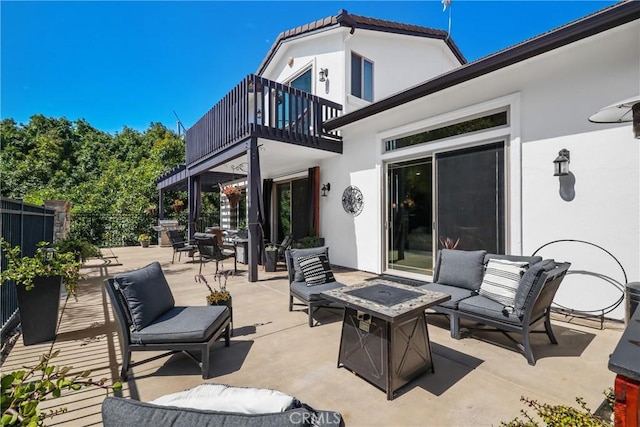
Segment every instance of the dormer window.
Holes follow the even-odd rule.
[[[373,102],[373,62],[372,62],[357,54],[352,52],[351,57],[351,94],[366,101]]]

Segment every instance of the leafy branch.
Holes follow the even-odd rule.
[[[106,378],[95,381],[90,378],[91,371],[85,371],[72,377],[67,376],[72,368],[67,366],[61,367],[50,365],[51,360],[59,355],[59,350],[52,353],[41,355],[38,365],[2,375],[0,380],[1,386],[1,403],[2,417],[0,421],[0,425],[43,426],[45,419],[66,412],[66,408],[51,409],[48,413],[40,411],[39,404],[51,397],[60,397],[63,390],[80,390],[81,388],[94,386],[104,389],[108,395],[110,390],[117,391],[122,389],[121,383],[117,382],[110,386],[106,386]]]

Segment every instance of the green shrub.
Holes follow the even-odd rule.
[[[583,398],[578,397],[576,398],[579,408],[563,405],[552,405],[521,397],[521,401],[525,402],[526,405],[534,409],[536,413],[548,427],[571,427],[575,426],[590,427],[608,427],[614,425],[608,420],[604,419],[592,412],[586,405]],[[507,423],[503,422],[499,423],[501,427],[538,427],[541,425],[531,417],[525,410],[521,410],[523,419],[517,417]],[[613,410],[613,391],[610,389],[604,392],[610,414]]]

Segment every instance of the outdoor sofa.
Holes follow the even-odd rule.
[[[276,390],[225,386],[221,384],[203,384],[190,390],[161,397],[151,402],[147,403],[125,398],[107,397],[102,403],[102,422],[105,427],[119,427],[123,426],[150,427],[168,426],[177,427],[210,426],[243,427],[278,427],[293,426],[344,427],[344,420],[339,412],[316,410],[292,397]]]
[[[433,308],[435,312],[447,315],[450,320],[450,331],[452,338],[460,339],[460,319],[467,319],[496,329],[515,341],[508,333],[514,332],[522,335],[522,344],[516,343],[532,366],[536,363],[530,344],[530,333],[539,332],[533,329],[540,323],[544,323],[545,331],[552,343],[557,344],[550,322],[550,308],[555,294],[571,264],[566,262],[558,263],[551,259],[544,260],[539,256],[522,256],[491,254],[483,250],[473,251],[443,249],[438,252],[434,268],[433,283],[422,285],[421,288],[445,293],[451,295],[451,299]]]

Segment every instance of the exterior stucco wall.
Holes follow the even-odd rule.
[[[614,254],[626,271],[629,281],[640,281],[640,143],[632,137],[631,125],[606,125],[589,123],[587,118],[601,107],[637,94],[640,90],[640,22],[636,21],[456,86],[352,124],[342,129],[345,151],[341,158],[321,163],[322,182],[331,181],[333,191],[321,208],[321,227],[331,249],[332,263],[378,273],[383,270],[384,239],[382,202],[385,190],[382,144],[383,137],[414,133],[437,125],[437,119],[450,119],[476,106],[491,105],[494,99],[510,99],[510,128],[507,141],[511,155],[508,167],[508,197],[511,208],[509,218],[511,234],[511,252],[529,254],[545,243],[559,239],[583,240],[602,247]],[[567,243],[548,246],[541,251],[541,255],[573,263],[572,274],[565,279],[555,301],[572,308],[586,310],[604,307],[615,301],[621,293],[605,280],[577,272],[583,270],[624,282],[620,268],[605,252],[587,244]],[[554,177],[552,162],[562,147],[571,151],[571,171],[575,177],[575,197],[568,202],[559,197],[559,177]],[[359,186],[364,194],[365,208],[360,217],[349,217],[342,209],[340,198],[343,188],[350,184]],[[464,137],[457,140],[431,143],[419,148],[405,149],[407,156],[445,149],[448,143],[473,143],[473,137]],[[608,316],[621,319],[624,310],[622,306]],[[475,142],[479,143],[484,136],[477,136]],[[501,137],[495,133],[490,135],[493,139]]]
[[[357,29],[353,35],[349,34],[349,29],[337,28],[283,42],[273,59],[263,73],[263,77],[280,82],[287,82],[301,74],[305,70],[312,66],[312,92],[316,95],[341,104],[347,113],[370,103],[349,95],[351,83],[351,51],[355,52],[374,63],[374,100],[378,100],[459,66],[457,59],[442,40]],[[329,69],[329,76],[326,82],[320,82],[318,73],[321,68]],[[293,58],[293,65],[288,65]]]

